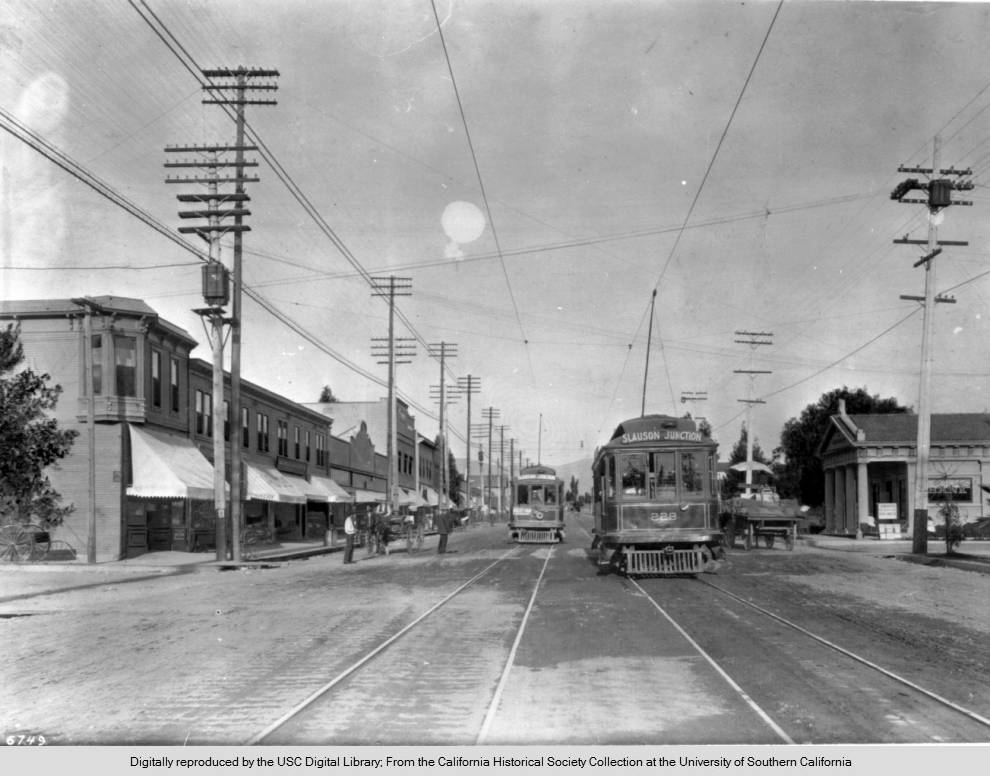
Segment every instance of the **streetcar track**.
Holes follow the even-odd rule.
[[[535,584],[528,604],[517,632],[516,637],[507,658],[506,663],[476,740],[476,745],[483,745],[484,741],[488,735],[492,725],[518,649],[543,578],[553,554],[554,547],[551,546]]]
[[[683,629],[635,579],[630,577],[629,580],[632,584],[680,634],[714,669],[758,716],[762,719],[785,744],[796,744],[793,740],[756,702],[693,638]]]
[[[979,714],[915,683],[910,680],[871,661],[866,658],[806,629],[799,625],[711,582],[700,578],[696,581],[764,615],[861,664],[902,685],[907,687],[944,706],[986,727],[990,727],[990,719]]]
[[[391,636],[309,695],[261,731],[245,741],[244,745],[256,745],[304,711],[336,686],[370,662],[435,612],[487,574],[494,568],[518,551],[519,544],[509,549],[494,561]]]

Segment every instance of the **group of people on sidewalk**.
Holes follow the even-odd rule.
[[[371,530],[380,545],[384,547],[386,554],[389,554],[388,546],[390,538],[390,515],[385,512],[373,516]],[[348,514],[345,520],[344,528],[345,534],[344,564],[354,564],[353,555],[358,533],[357,523],[353,514]],[[436,519],[434,525],[439,538],[437,554],[445,554],[448,536],[452,529],[452,519],[449,512],[441,512]]]

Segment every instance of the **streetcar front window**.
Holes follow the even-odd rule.
[[[520,485],[517,489],[517,505],[525,505],[529,503],[529,488],[524,485]]]
[[[546,488],[545,493],[546,504],[557,504],[555,489],[551,486]]]
[[[676,500],[676,490],[677,482],[675,452],[658,452],[651,454],[650,466],[651,500]]]
[[[607,498],[615,498],[616,486],[615,456],[609,456],[607,460],[608,462],[608,466],[606,488]]]
[[[641,453],[625,455],[622,476],[622,489],[624,495],[644,496],[646,492],[646,455]]]
[[[703,481],[701,463],[700,457],[697,457],[695,453],[689,452],[681,452],[682,489],[685,493],[698,494],[703,491]]]

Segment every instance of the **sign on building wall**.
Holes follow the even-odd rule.
[[[948,477],[928,478],[928,503],[955,502],[972,502],[972,478]]]

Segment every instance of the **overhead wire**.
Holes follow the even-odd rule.
[[[480,192],[497,252],[516,319],[520,332],[528,361],[532,383],[536,387],[535,372],[526,332],[512,286],[507,267],[503,256],[497,228],[494,220],[479,163],[464,109],[463,103],[457,83],[439,14],[434,0],[430,0],[438,34],[456,102],[475,171]]]

